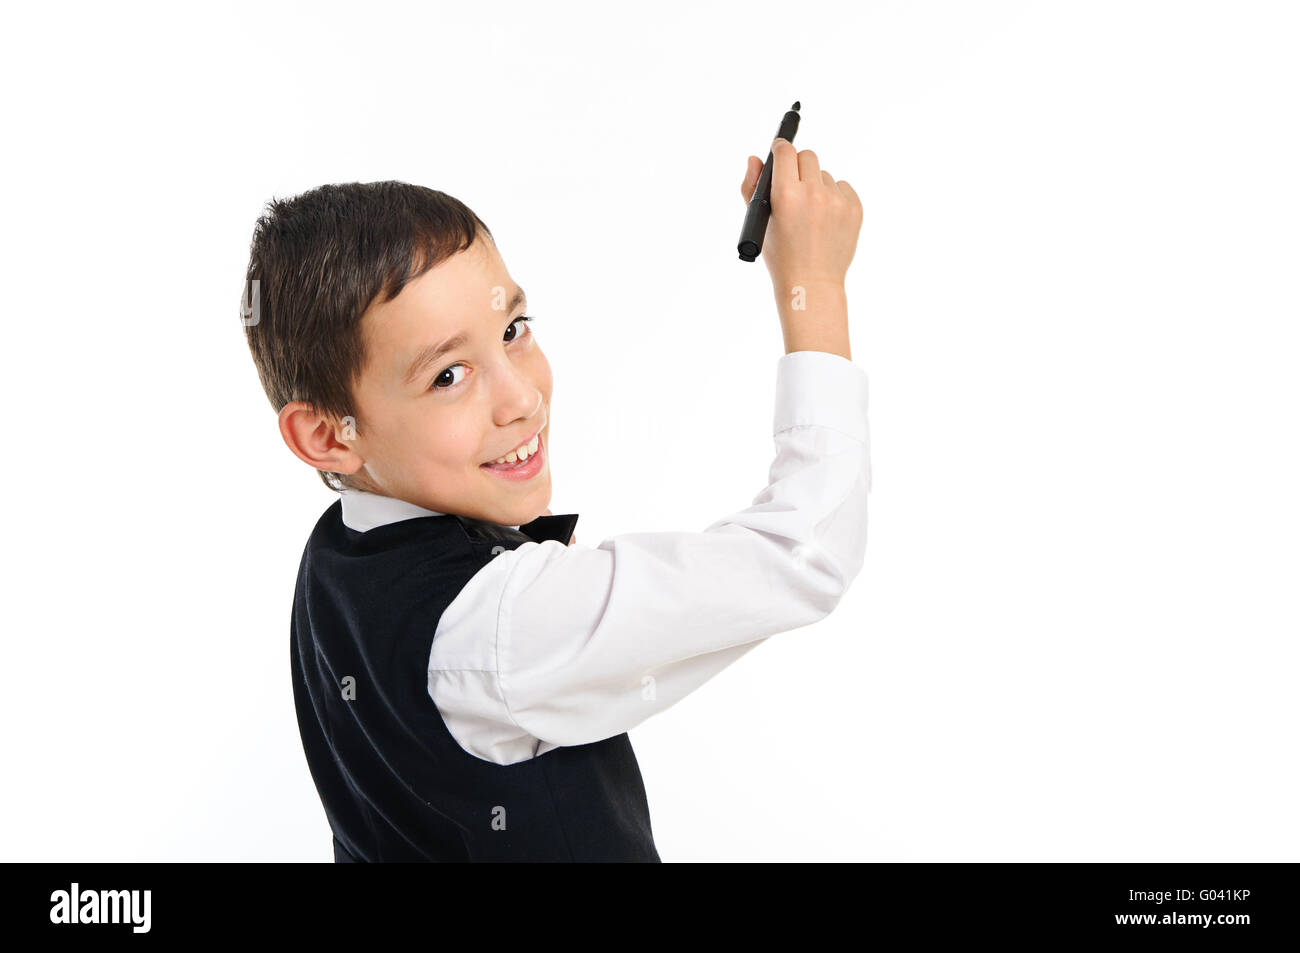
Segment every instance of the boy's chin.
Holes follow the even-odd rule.
[[[503,525],[524,525],[544,515],[549,515],[550,490],[548,485],[544,493],[540,493],[526,501],[520,501],[520,505],[513,506],[505,505],[494,509],[491,521]]]
[[[524,525],[531,522],[544,515],[550,515],[550,511],[548,507],[541,508],[532,508],[525,512],[517,514],[516,518],[512,518],[507,521],[505,525]]]

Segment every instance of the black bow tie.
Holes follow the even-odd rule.
[[[516,545],[528,540],[539,542],[556,540],[568,546],[579,517],[577,513],[543,516],[521,526],[517,529],[511,526],[489,522],[466,516],[455,515],[455,519],[459,521],[473,540],[484,543],[512,542]]]
[[[534,541],[539,542],[550,540],[557,540],[568,546],[573,535],[580,514],[571,514],[544,515],[528,523],[520,525],[519,531]]]

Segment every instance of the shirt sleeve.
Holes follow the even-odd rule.
[[[586,744],[620,734],[679,701],[771,635],[816,623],[834,609],[863,565],[871,475],[866,372],[848,359],[826,352],[796,350],[778,361],[774,421],[775,455],[766,485],[749,507],[719,519],[703,530],[619,534],[593,547],[550,540],[503,551],[474,576],[441,617],[429,659],[429,692],[451,733],[464,750],[484,760],[509,765],[558,747]]]

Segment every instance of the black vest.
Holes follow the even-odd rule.
[[[412,518],[358,532],[342,523],[340,501],[323,513],[306,544],[298,576],[291,625],[291,664],[296,712],[306,758],[333,834],[336,862],[457,861],[660,861],[653,839],[645,788],[627,733],[585,745],[555,748],[531,759],[503,767],[465,752],[450,734],[428,692],[428,660],[439,617],[472,577],[499,552],[532,540],[557,539],[568,545],[578,515],[544,516],[517,529],[450,514]]]

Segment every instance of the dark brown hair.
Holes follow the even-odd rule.
[[[409,281],[473,244],[481,232],[492,238],[490,230],[469,207],[443,192],[398,181],[324,185],[288,199],[271,199],[255,224],[241,310],[248,343],[264,390],[277,413],[291,401],[302,401],[337,420],[355,414],[352,389],[365,362],[360,320],[372,303],[392,301]],[[322,482],[336,491],[352,485],[345,475],[318,469]]]

